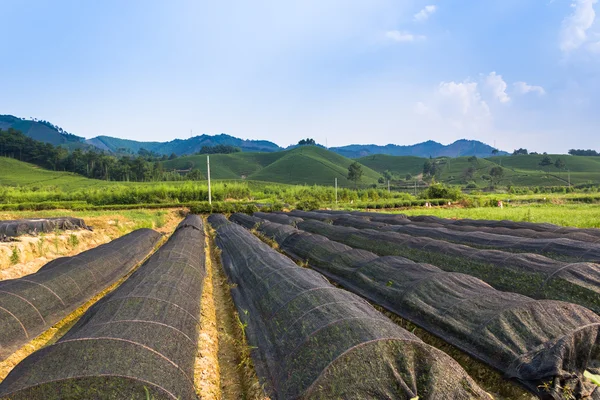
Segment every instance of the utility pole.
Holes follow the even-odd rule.
[[[207,154],[207,167],[208,185],[208,198],[209,204],[212,204],[211,193],[211,187],[210,170],[210,166],[209,157]]]
[[[335,202],[337,206],[338,201],[337,186],[337,178],[335,178]]]
[[[415,178],[414,185],[414,195],[416,198],[417,194],[417,182]]]

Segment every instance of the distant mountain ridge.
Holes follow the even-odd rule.
[[[199,152],[203,146],[227,145],[239,147],[242,151],[249,152],[271,152],[284,150],[277,145],[271,142],[262,140],[247,140],[241,139],[225,134],[217,135],[205,135],[197,136],[187,139],[177,139],[167,142],[143,142],[106,136],[100,136],[86,140],[86,143],[97,147],[103,150],[115,153],[124,152],[132,152],[135,154],[142,148],[156,153],[169,155],[173,153],[180,155],[187,155]]]
[[[36,140],[66,147],[71,150],[78,148],[87,149],[97,149],[112,153],[137,154],[140,148],[160,154],[169,155],[173,153],[179,156],[194,154],[200,151],[203,146],[227,145],[239,147],[243,152],[277,152],[285,149],[272,142],[264,140],[247,140],[238,138],[225,134],[196,136],[188,139],[176,139],[166,142],[145,142],[106,136],[100,136],[89,139],[73,135],[46,121],[22,119],[11,115],[0,115],[0,129],[13,128]],[[371,155],[380,154],[397,156],[436,157],[449,157],[474,156],[482,158],[491,156],[494,148],[479,141],[462,139],[446,146],[432,140],[412,145],[401,145],[389,144],[384,146],[371,144],[362,145],[358,144],[329,148],[329,150],[343,156],[354,159]],[[508,155],[505,151],[500,151],[495,155]],[[292,145],[286,149],[291,149],[297,146]]]
[[[473,140],[462,139],[448,145],[442,144],[431,140],[413,145],[399,145],[389,144],[384,146],[376,145],[351,145],[329,148],[329,150],[349,158],[358,158],[376,154],[381,154],[397,156],[406,156],[429,157],[453,157],[453,158],[465,156],[489,157],[495,149],[493,147],[479,141]],[[496,155],[508,155],[508,153],[503,151],[498,151]]]

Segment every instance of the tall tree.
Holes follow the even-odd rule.
[[[348,172],[347,179],[351,181],[354,181],[355,185],[355,189],[356,188],[358,183],[361,179],[363,175],[363,171],[362,166],[361,164],[355,161],[348,167]]]
[[[490,175],[492,184],[499,183],[502,178],[503,178],[504,174],[504,169],[500,166],[495,166],[497,167],[492,167],[490,170]]]

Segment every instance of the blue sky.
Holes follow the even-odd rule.
[[[68,131],[86,137],[106,135],[132,139],[165,141],[190,135],[226,133],[239,137],[270,140],[285,146],[308,136],[332,147],[351,143],[410,144],[432,139],[446,144],[461,138],[481,140],[507,151],[524,146],[531,150],[563,153],[572,148],[600,148],[600,24],[596,15],[600,7],[596,0],[312,0],[196,1],[120,0],[86,1],[0,0],[0,18],[3,32],[0,36],[0,113],[50,120]]]

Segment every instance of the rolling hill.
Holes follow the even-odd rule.
[[[346,146],[330,148],[330,150],[350,158],[361,158],[369,155],[380,154],[399,156],[412,156],[429,158],[444,157],[453,157],[468,156],[487,157],[491,156],[494,148],[479,141],[462,139],[446,146],[434,141],[428,141],[414,145],[402,146],[391,144],[385,146],[373,145],[358,145],[354,144]],[[500,150],[497,155],[507,155],[509,154]]]
[[[58,146],[62,146],[72,150],[79,148],[88,148],[89,146],[83,142],[84,138],[69,134],[61,130],[57,127],[45,121],[28,120],[15,117],[11,115],[0,115],[0,128],[5,130],[11,128],[20,131],[27,136],[35,140],[52,144]]]
[[[553,164],[547,168],[540,167],[539,163],[544,155],[519,155],[517,156],[501,156],[473,159],[469,157],[460,157],[454,158],[444,157],[430,160],[436,162],[440,170],[437,180],[445,183],[462,185],[472,182],[481,187],[489,185],[489,181],[482,178],[490,173],[491,167],[500,166],[504,167],[504,177],[500,180],[500,185],[527,186],[564,186],[568,184],[569,178],[572,185],[592,183],[600,184],[600,157],[595,157],[560,155],[549,155],[553,161],[560,157],[567,166],[563,169],[557,169]],[[415,176],[421,174],[426,158],[380,155],[359,158],[357,161],[380,173],[390,171],[396,179],[403,178],[408,174]],[[471,178],[465,177],[465,171],[472,166],[474,171]]]
[[[355,184],[347,180],[348,166],[354,161],[317,146],[301,146],[290,150],[271,153],[250,153],[216,154],[210,156],[211,170],[211,176],[216,179],[247,179],[289,184],[332,185],[337,177],[339,186],[350,187]],[[205,176],[207,172],[205,155],[194,155],[163,162],[165,169],[178,169],[199,168]],[[364,174],[360,184],[365,185],[376,183],[381,174],[364,165],[363,170]]]

